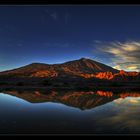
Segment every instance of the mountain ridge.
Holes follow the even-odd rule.
[[[118,70],[113,68],[109,66],[93,60],[85,58],[81,58],[77,60],[74,60],[58,64],[53,64],[37,63],[32,63],[18,68],[1,72],[0,73],[0,77],[3,76],[19,77],[21,78],[26,77],[35,78],[33,77],[40,78],[79,78],[79,77],[88,79],[91,78],[99,79],[116,80],[123,80],[128,81],[126,80],[136,79],[136,80],[140,78],[140,72],[127,72],[123,70]]]
[[[47,75],[47,73],[51,73],[48,75],[55,74],[53,75],[58,75],[60,76],[64,74],[76,75],[85,74],[92,74],[98,72],[104,72],[109,71],[113,73],[117,73],[119,71],[111,67],[101,63],[97,62],[96,61],[85,58],[81,58],[81,59],[70,61],[59,64],[53,64],[37,63],[33,63],[17,68],[14,69],[1,72],[0,71],[0,75],[17,74],[15,75],[22,74],[28,76],[41,76],[41,74],[42,72],[44,76]]]

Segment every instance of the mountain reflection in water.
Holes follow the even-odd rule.
[[[33,90],[26,91],[26,90],[12,90],[7,91],[3,91],[3,93],[18,97],[31,103],[42,103],[49,102],[60,103],[69,106],[81,109],[82,110],[91,109],[97,106],[99,106],[107,103],[119,98],[121,98],[123,99],[127,97],[140,97],[140,92],[138,91],[129,91],[119,92],[115,93],[111,91],[104,91],[100,90],[96,91],[58,91],[50,90],[52,91],[47,91],[41,90],[43,91],[37,90],[33,91]]]
[[[5,90],[1,91],[0,96],[0,108],[1,112],[0,127],[0,134],[140,134],[140,109],[140,91],[128,90],[123,91],[119,89],[115,89],[114,91],[109,90],[87,91],[66,91],[44,90],[31,90]]]

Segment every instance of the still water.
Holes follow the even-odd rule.
[[[140,134],[140,92],[136,91],[120,91],[117,93],[110,91],[105,91],[101,90],[95,91],[42,91],[24,91],[10,90],[8,91],[4,91],[0,93],[0,134]]]

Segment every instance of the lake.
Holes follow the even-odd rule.
[[[125,91],[119,91],[116,93],[117,90],[112,91],[108,90],[88,91],[52,91],[26,90],[6,90],[0,92],[0,134],[140,134],[140,91],[133,91],[129,90]]]

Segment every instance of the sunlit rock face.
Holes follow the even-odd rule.
[[[114,76],[112,72],[100,72],[96,74],[96,78],[103,79],[108,79],[109,80],[114,78]]]
[[[118,73],[114,74],[113,80],[114,79],[115,80],[127,80],[125,81],[129,80],[127,81],[132,80],[139,80],[140,78],[140,72],[126,72],[122,70]]]
[[[37,72],[32,74],[31,77],[57,77],[58,75],[58,73],[53,70],[48,71],[50,70],[41,70],[43,71],[39,71]]]
[[[140,77],[140,76],[139,72],[128,72],[122,71],[124,72],[121,71],[117,73],[113,73],[108,71],[106,72],[98,72],[91,74],[81,74],[79,75],[85,78],[90,78],[95,77],[99,79],[115,80],[130,80],[127,78],[134,78],[139,79]]]
[[[100,79],[115,80],[131,80],[132,78],[139,79],[140,77],[140,73],[138,72],[126,72],[122,70],[120,72],[112,74],[114,73],[110,72],[100,72],[95,74],[95,77]]]

